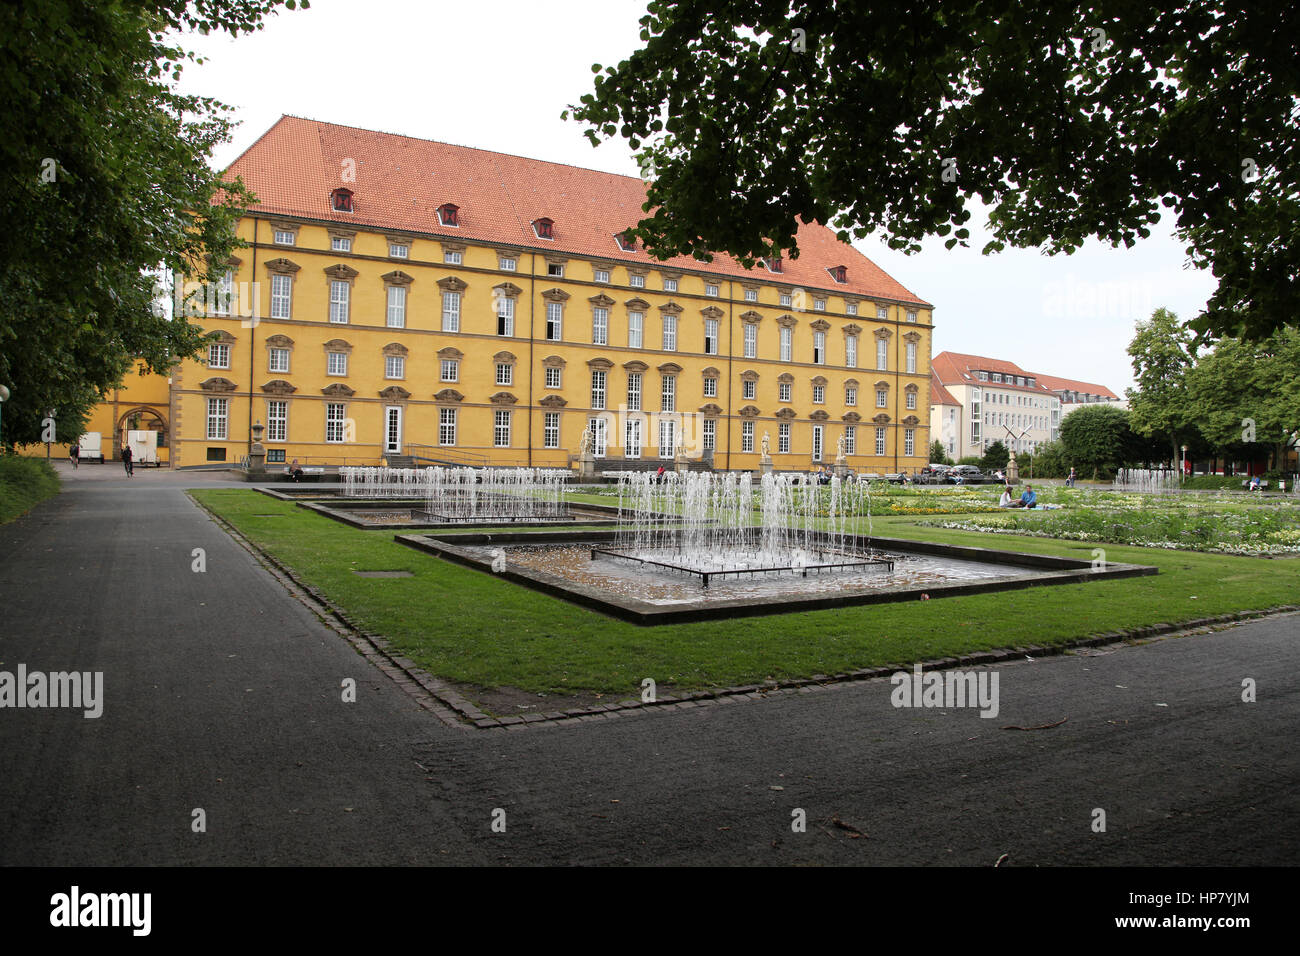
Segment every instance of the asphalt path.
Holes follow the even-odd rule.
[[[62,467],[65,492],[0,530],[0,671],[103,671],[104,713],[95,720],[69,709],[0,709],[0,865],[303,864],[863,864],[1056,865],[1293,865],[1299,845],[1300,616],[1282,616],[1212,632],[998,666],[1001,711],[991,719],[970,708],[895,708],[888,679],[841,685],[761,700],[511,731],[478,731],[448,726],[422,708],[296,598],[186,497],[183,488],[230,484],[226,477],[139,470],[128,480],[117,465]],[[356,703],[342,701],[346,677],[357,683]],[[1257,685],[1256,702],[1241,700],[1246,677]],[[206,571],[193,571],[195,548],[205,551]]]

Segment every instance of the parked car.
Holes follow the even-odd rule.
[[[919,484],[933,484],[944,483],[953,466],[935,463],[930,463],[922,468],[915,477],[914,481]]]
[[[977,484],[986,483],[992,480],[981,471],[977,466],[969,465],[959,465],[952,468],[949,472],[946,479],[949,483],[958,484]]]

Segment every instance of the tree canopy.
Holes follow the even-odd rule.
[[[118,384],[137,355],[157,372],[194,353],[203,343],[199,329],[156,309],[155,275],[160,268],[210,280],[222,273],[236,243],[233,226],[251,198],[239,183],[225,185],[205,161],[214,146],[228,139],[231,126],[223,106],[210,98],[179,94],[174,85],[185,63],[196,59],[177,44],[177,34],[187,30],[242,32],[257,29],[282,0],[66,0],[15,0],[0,6],[0,112],[18,121],[0,141],[0,205],[6,226],[0,238],[0,380],[13,394],[2,410],[4,444],[39,441],[42,418],[53,408],[61,441],[76,438],[88,412],[105,391]],[[308,3],[283,0],[289,9]]]
[[[1070,254],[1090,237],[1128,246],[1145,237],[1168,209],[1195,266],[1212,270],[1219,284],[1205,312],[1190,323],[1204,336],[1262,337],[1300,314],[1300,113],[1300,5],[1235,5],[1218,0],[1137,0],[1123,5],[1096,0],[962,0],[940,4],[863,0],[652,0],[641,23],[643,47],[615,66],[593,65],[594,90],[565,112],[586,124],[591,141],[622,135],[636,151],[650,182],[645,215],[633,230],[653,256],[734,254],[747,264],[773,254],[797,255],[796,222],[827,222],[846,240],[882,232],[892,247],[915,253],[925,236],[948,236],[948,246],[969,244],[970,203],[976,198],[990,209],[988,254],[1012,245]]]

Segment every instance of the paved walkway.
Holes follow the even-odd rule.
[[[1277,618],[1202,636],[1001,666],[1001,713],[991,721],[970,710],[895,710],[888,681],[845,685],[769,700],[509,732],[460,731],[427,714],[293,597],[185,497],[183,487],[229,483],[227,477],[142,471],[131,481],[109,465],[67,471],[64,493],[0,530],[0,669],[104,671],[104,714],[95,721],[69,710],[0,710],[0,864],[755,863],[989,864],[1007,852],[1010,864],[1293,864],[1300,845],[1300,753],[1293,736],[1300,719],[1300,618]],[[1259,702],[1240,702],[1242,678],[1257,680]],[[341,702],[340,681],[356,678],[358,703]],[[207,573],[191,571],[193,548],[206,549]],[[807,833],[790,831],[794,808],[807,812]],[[1107,833],[1092,832],[1093,809],[1107,810]],[[506,810],[506,833],[490,830],[495,808]],[[206,811],[207,833],[190,829],[195,808]],[[1069,719],[1051,730],[1001,730],[1005,725],[1037,726]],[[836,819],[867,834],[856,839]]]

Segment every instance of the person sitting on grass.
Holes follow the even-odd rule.
[[[1012,489],[1010,485],[1004,485],[1003,491],[998,503],[998,507],[1003,508],[1013,507]]]
[[[1031,509],[1037,507],[1037,495],[1032,489],[1031,485],[1026,484],[1025,489],[1018,501],[1012,504],[1012,507]]]

